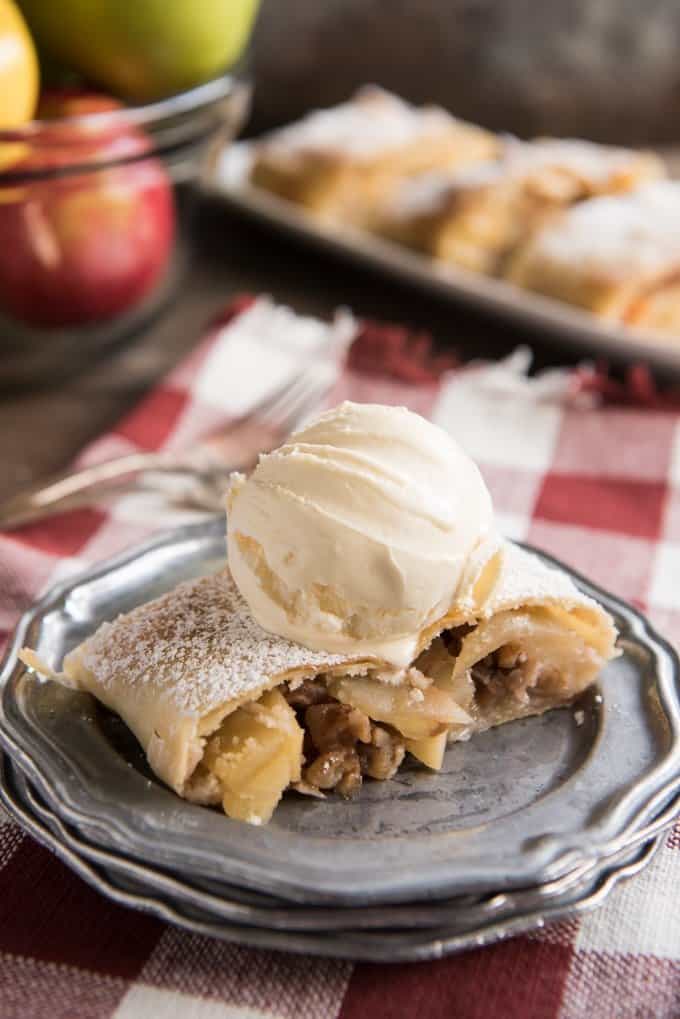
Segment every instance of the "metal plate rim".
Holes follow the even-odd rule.
[[[624,858],[592,882],[576,888],[570,901],[557,902],[500,920],[493,919],[477,929],[463,933],[453,933],[441,928],[417,930],[396,943],[382,931],[365,933],[353,938],[347,931],[336,935],[311,934],[269,929],[255,929],[234,924],[217,923],[212,917],[182,914],[176,903],[153,896],[141,888],[136,891],[114,885],[106,873],[102,874],[89,862],[61,843],[58,838],[20,803],[7,784],[4,769],[0,769],[0,801],[13,819],[26,831],[47,848],[91,887],[110,900],[133,909],[144,911],[163,921],[203,935],[253,947],[316,955],[324,957],[389,962],[423,961],[440,958],[466,949],[482,947],[591,910],[601,905],[620,881],[633,877],[650,862],[662,843],[661,834],[638,849],[630,859]]]

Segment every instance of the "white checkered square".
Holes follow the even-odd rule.
[[[475,369],[453,376],[445,382],[433,410],[432,420],[447,430],[462,446],[471,457],[483,464],[497,465],[507,468],[517,467],[527,471],[547,471],[551,464],[564,412],[559,403],[530,400],[517,391],[504,392],[480,383],[479,374]]]
[[[257,1010],[240,1005],[233,1005],[140,984],[131,987],[114,1013],[113,1019],[141,1019],[146,1016],[150,1019],[276,1019],[276,1013]]]
[[[656,545],[654,553],[651,581],[649,591],[649,602],[661,608],[677,609],[680,596],[680,544],[672,542],[661,541]]]
[[[273,312],[268,302],[260,302],[223,328],[219,340],[200,366],[197,378],[192,388],[194,399],[233,415],[244,413],[258,401],[300,371],[300,366],[306,362],[311,354],[330,341],[332,333],[328,325],[317,319],[297,316],[287,308],[279,307]]]
[[[629,536],[544,520],[533,520],[528,533],[528,539],[530,543],[546,551],[592,580],[621,597],[631,600],[639,600],[645,596],[650,582],[655,549],[654,542]]]
[[[520,514],[508,512],[496,512],[495,519],[498,530],[504,537],[517,541],[524,541],[527,539],[530,527],[530,520],[527,516]]]
[[[677,891],[680,886],[680,853],[678,849],[663,847],[648,867],[633,880],[619,886],[612,894],[605,909],[587,914],[582,920],[576,939],[576,949],[585,950],[642,954],[671,959],[677,958],[680,948],[680,910],[678,906]]]
[[[650,482],[666,482],[669,470],[669,462],[674,454],[675,428],[672,418],[667,414],[648,412],[644,414],[629,408],[599,408],[566,414],[556,448],[552,471],[596,478],[611,478]]]
[[[669,468],[669,475],[668,480],[675,488],[680,488],[680,421],[675,421]]]

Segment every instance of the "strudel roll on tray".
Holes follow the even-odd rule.
[[[383,201],[397,181],[434,168],[461,166],[494,156],[498,149],[497,137],[483,129],[456,119],[438,106],[416,107],[377,87],[365,87],[347,102],[333,108],[314,111],[298,122],[273,132],[255,144],[251,180],[255,185],[301,205],[322,218],[367,227],[372,223],[375,203]]]
[[[378,230],[387,237],[409,247],[472,270],[493,274],[502,266],[503,257],[559,210],[594,195],[625,192],[665,174],[663,162],[655,154],[608,147],[584,141],[543,139],[524,144],[509,138],[501,158],[452,172],[438,171],[423,175],[401,184],[385,204]]]
[[[490,727],[569,703],[588,686],[615,651],[616,633],[609,615],[562,573],[496,536],[489,493],[474,463],[446,432],[403,408],[344,403],[307,424],[278,449],[261,457],[250,478],[234,474],[228,498],[228,564],[219,573],[183,583],[159,598],[107,623],[66,656],[60,674],[45,667],[29,649],[21,653],[24,662],[41,674],[90,693],[124,720],[141,744],[153,771],[181,797],[200,804],[219,805],[233,818],[257,824],[267,821],[287,788],[318,797],[333,790],[347,797],[358,791],[364,777],[386,780],[393,776],[408,752],[431,769],[440,768],[447,741],[461,740]]]
[[[596,198],[570,209],[521,246],[511,260],[507,270],[507,278],[520,286],[583,308],[604,319],[676,334],[680,333],[680,182],[660,181],[626,195]]]

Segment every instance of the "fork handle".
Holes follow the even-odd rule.
[[[11,529],[38,519],[52,512],[61,505],[69,502],[78,495],[96,489],[99,485],[147,470],[168,466],[167,454],[152,452],[138,452],[125,455],[75,471],[63,471],[24,490],[0,504],[0,529]]]

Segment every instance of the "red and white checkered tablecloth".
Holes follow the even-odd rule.
[[[5,817],[0,821],[0,1016],[4,1019],[265,1019],[366,1019],[559,1019],[676,1019],[680,1014],[680,825],[647,869],[615,892],[601,910],[534,934],[436,962],[397,966],[341,962],[248,949],[183,932],[146,915],[121,908],[100,897]],[[428,355],[427,340],[395,327],[358,326],[357,339],[329,403],[346,398],[405,404],[448,428],[477,460],[492,491],[502,528],[549,551],[648,612],[665,634],[680,642],[680,417],[676,399],[655,395],[642,368],[624,385],[611,384],[594,370],[552,371],[532,380],[525,377],[527,352],[519,351],[505,362],[449,370],[451,363]],[[263,328],[266,306],[237,304],[204,343],[111,432],[86,449],[79,460],[92,461],[134,448],[153,449],[184,445],[244,407],[320,341],[324,330],[312,321],[292,329],[285,312],[274,329]],[[0,629],[9,630],[21,610],[52,581],[138,541],[151,529],[183,522],[188,513],[168,506],[160,494],[128,495],[109,507],[78,510],[0,537]]]

